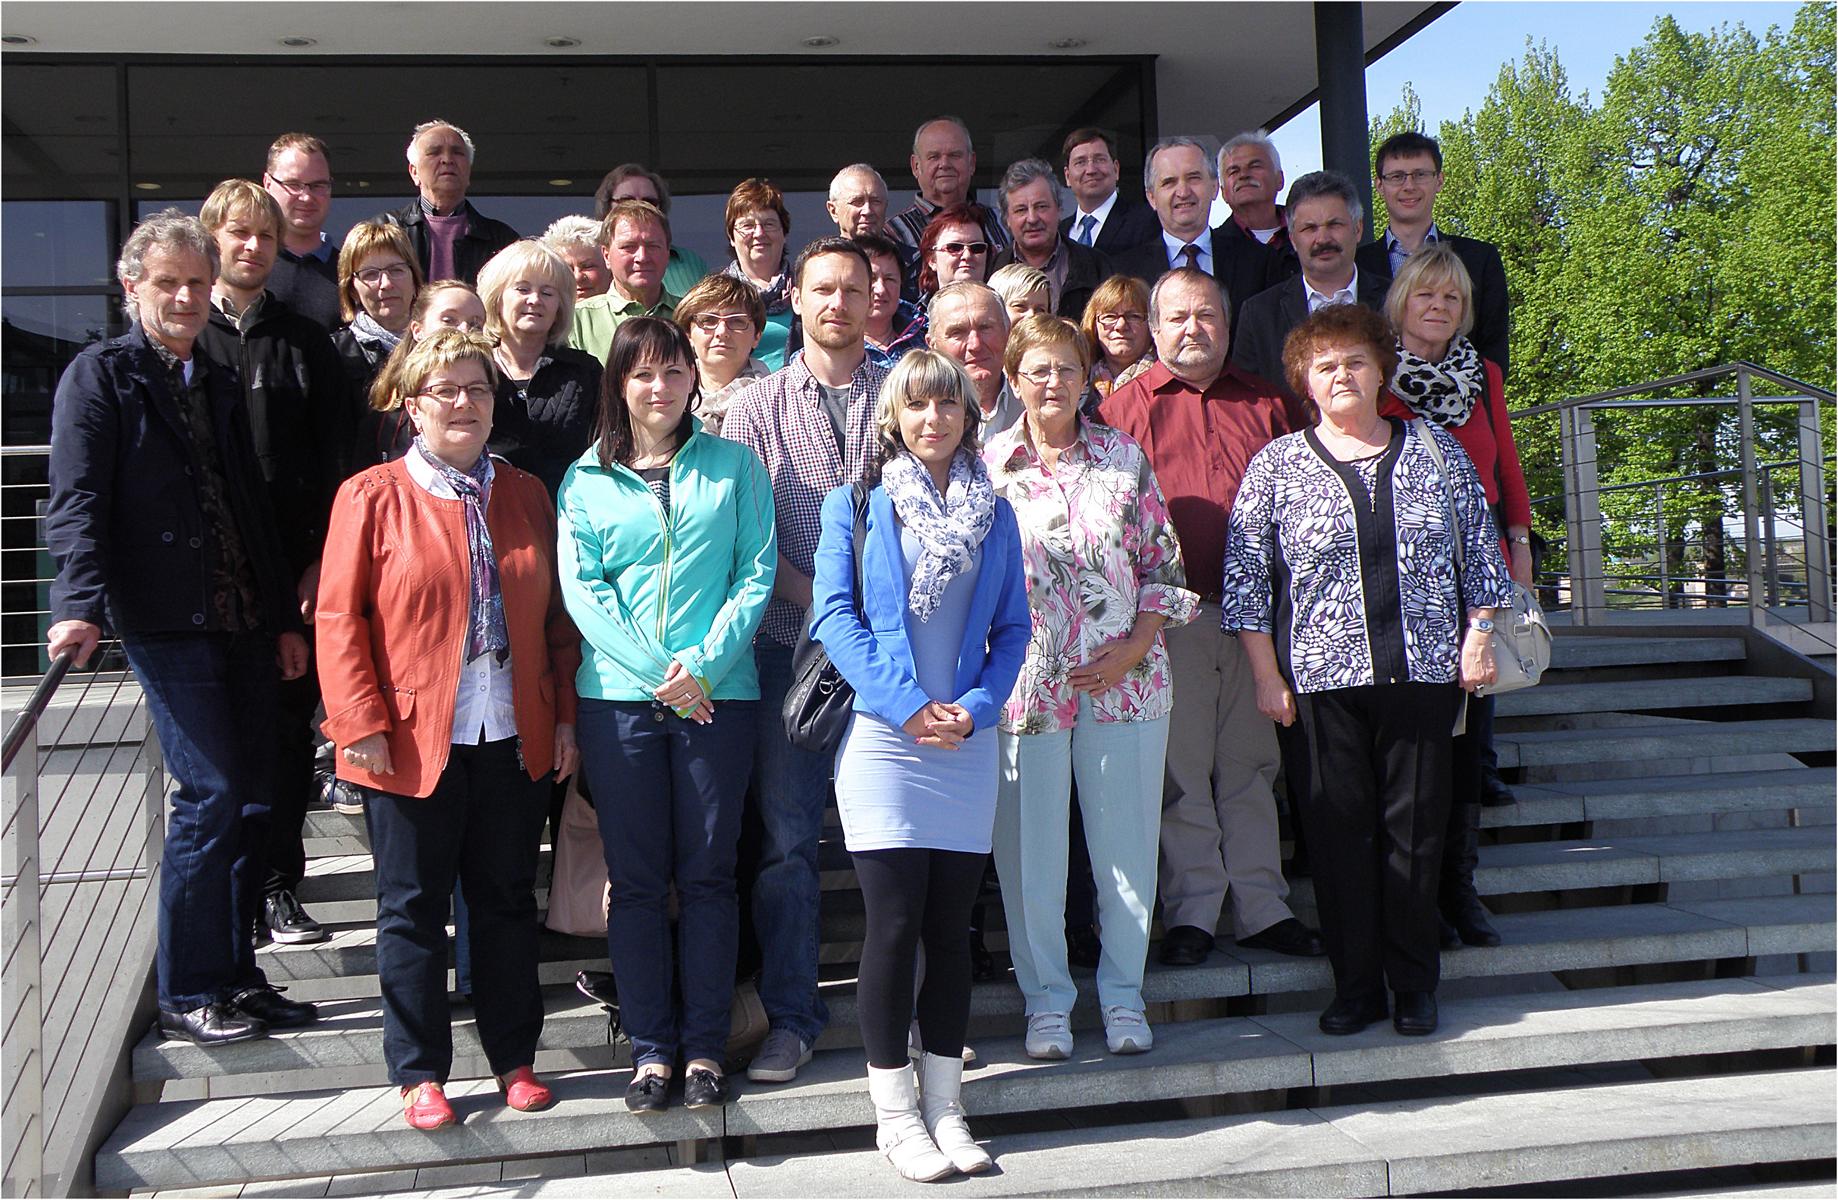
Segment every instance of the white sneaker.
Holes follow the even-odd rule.
[[[1029,1015],[1025,1040],[1025,1050],[1030,1058],[1046,1060],[1061,1060],[1069,1058],[1074,1047],[1069,1024],[1069,1012],[1042,1012]]]
[[[1114,1055],[1145,1053],[1153,1047],[1153,1034],[1143,1011],[1113,1004],[1102,1009],[1108,1050]]]

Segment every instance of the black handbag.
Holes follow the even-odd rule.
[[[795,747],[815,753],[832,754],[840,743],[851,717],[855,689],[835,668],[821,642],[811,639],[808,620],[793,651],[792,666],[793,679],[783,702],[782,717],[786,737]],[[862,615],[862,562],[866,532],[865,522],[869,491],[868,485],[857,483],[853,490],[853,559],[852,602],[858,618]]]

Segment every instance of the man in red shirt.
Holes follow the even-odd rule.
[[[1219,608],[1227,519],[1250,457],[1270,441],[1309,424],[1299,407],[1271,385],[1226,363],[1230,319],[1218,282],[1203,271],[1186,267],[1164,274],[1151,293],[1149,316],[1159,362],[1104,401],[1099,418],[1140,442],[1155,472],[1182,548],[1188,586],[1203,598],[1194,621],[1166,633],[1175,693],[1165,775],[1159,880],[1165,930],[1160,960],[1171,965],[1197,965],[1209,955],[1229,886],[1233,933],[1239,945],[1306,957],[1324,953],[1319,935],[1296,919],[1287,906],[1272,785],[1280,758],[1274,724],[1258,711],[1250,666],[1236,638],[1222,631]]]

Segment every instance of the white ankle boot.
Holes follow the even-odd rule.
[[[932,1182],[954,1173],[953,1160],[940,1152],[920,1114],[914,1070],[911,1066],[892,1069],[871,1066],[867,1067],[870,1095],[875,1109],[877,1145],[904,1179],[921,1182]]]
[[[947,1057],[926,1053],[921,1060],[921,1109],[924,1125],[937,1147],[961,1173],[970,1174],[983,1172],[992,1166],[992,1159],[977,1143],[968,1129],[960,1100],[963,1060],[959,1057]]]

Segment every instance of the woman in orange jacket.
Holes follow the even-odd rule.
[[[338,491],[323,558],[316,619],[319,672],[339,778],[373,789],[366,811],[378,892],[377,945],[387,1063],[411,1126],[432,1130],[455,1120],[443,1090],[453,1059],[446,983],[448,899],[457,877],[468,898],[478,1036],[508,1104],[523,1111],[547,1107],[553,1096],[531,1070],[543,1016],[537,976],[535,874],[551,776],[564,779],[575,767],[573,678],[579,661],[579,637],[561,605],[555,565],[556,525],[547,490],[537,478],[487,454],[496,379],[490,344],[475,334],[439,331],[415,344],[395,380],[417,436],[407,456],[351,477]]]

